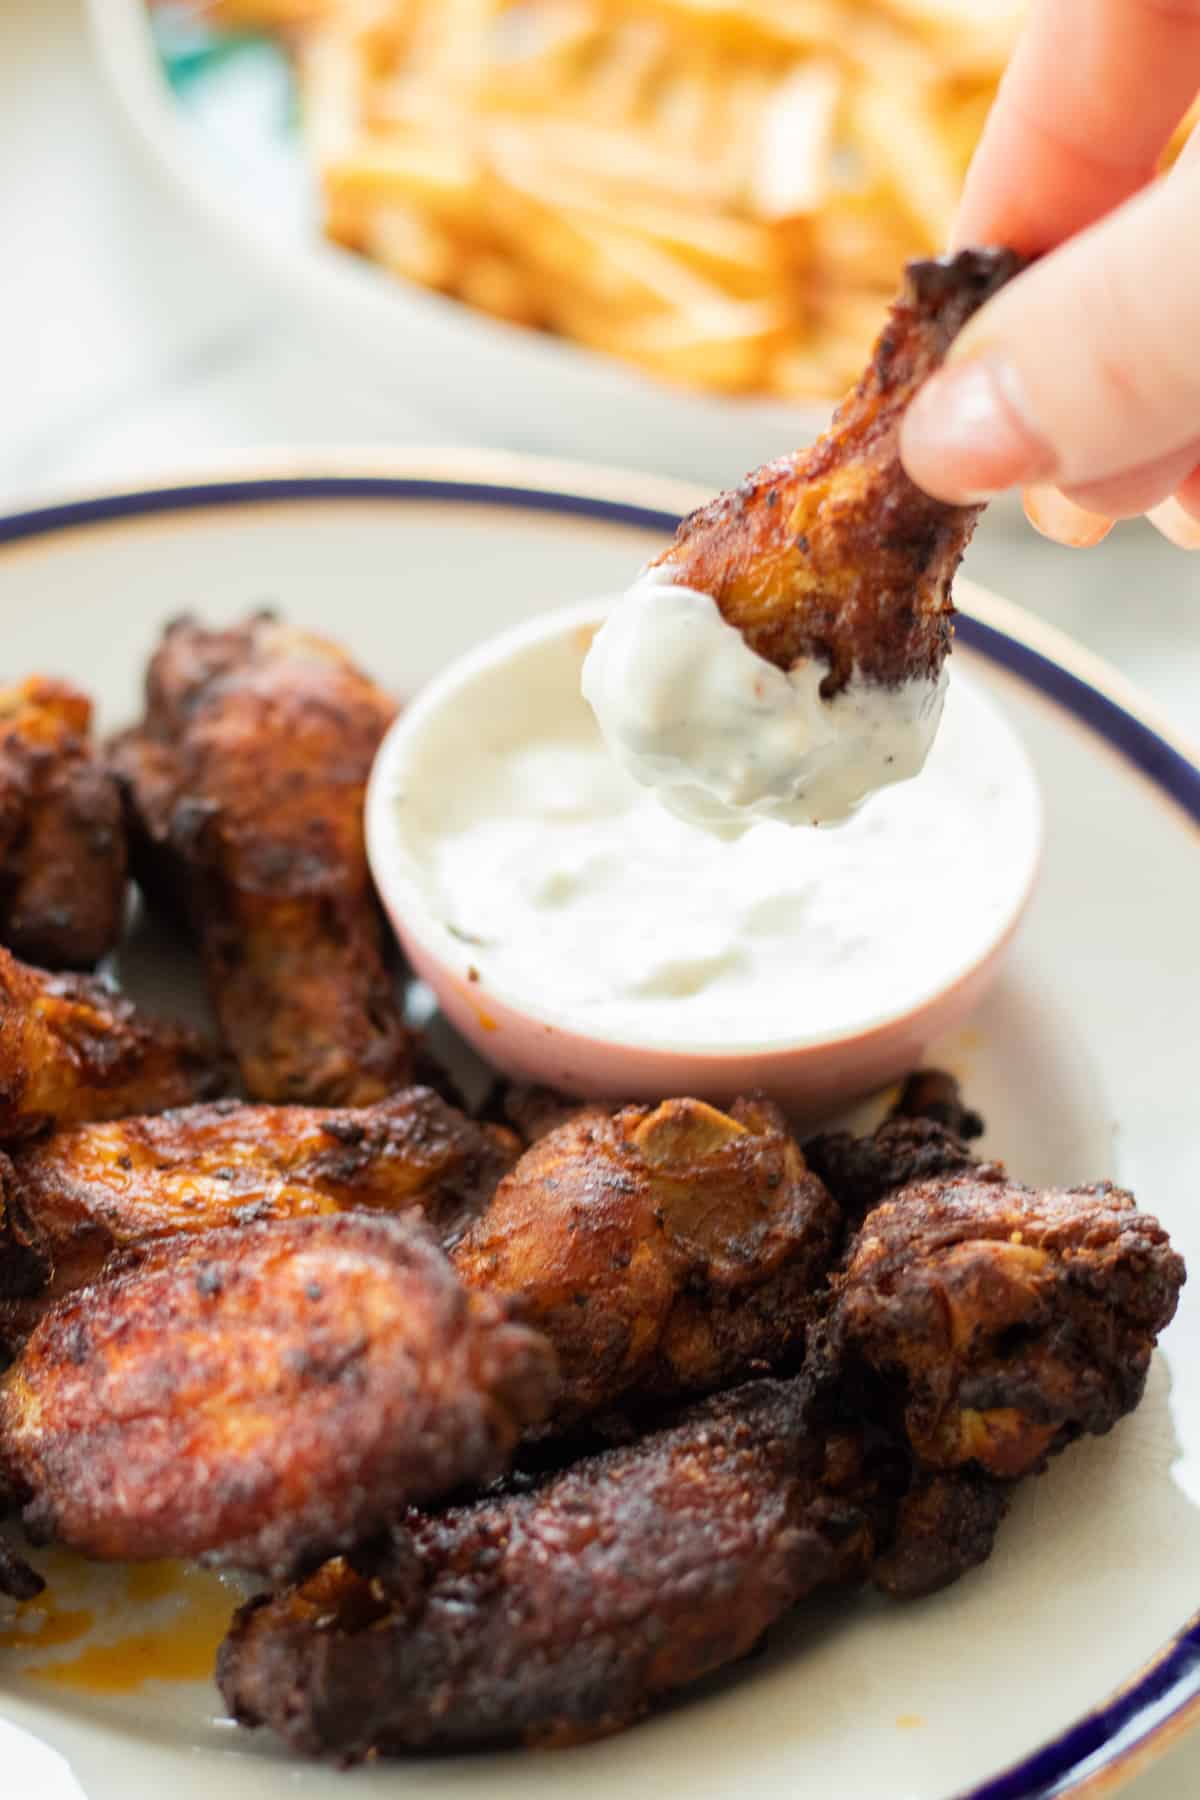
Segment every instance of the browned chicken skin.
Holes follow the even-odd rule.
[[[767,465],[684,521],[673,544],[659,559],[676,582],[712,596],[724,617],[757,653],[784,670],[813,657],[830,664],[823,690],[829,696],[843,688],[853,670],[884,686],[937,674],[951,645],[951,582],[981,509],[937,502],[910,483],[898,458],[898,426],[914,393],[939,366],[964,323],[1020,266],[1012,252],[970,250],[942,261],[912,262],[862,381],[840,407],[829,432],[808,449]]]
[[[589,1109],[538,1139],[500,1185],[489,1207],[452,1252],[458,1273],[470,1286],[520,1297],[529,1320],[548,1335],[559,1356],[564,1388],[554,1418],[560,1425],[610,1405],[627,1393],[660,1397],[709,1391],[802,1350],[805,1319],[837,1250],[841,1215],[821,1183],[810,1174],[778,1111],[764,1101],[741,1101],[728,1115],[694,1100],[681,1099],[609,1114]]]
[[[1105,1184],[1089,1189],[1035,1191],[998,1178],[968,1174],[908,1186],[869,1214],[836,1281],[830,1313],[815,1336],[810,1363],[814,1378],[857,1418],[863,1411],[861,1395],[874,1393],[920,1464],[935,1472],[970,1465],[1002,1480],[1040,1470],[1049,1456],[1082,1434],[1104,1434],[1141,1399],[1154,1342],[1174,1314],[1185,1270],[1158,1221],[1136,1211],[1131,1195]]]
[[[6,1262],[16,1253],[36,1259],[43,1273],[32,1300],[0,1306],[0,1342],[24,1335],[49,1301],[93,1279],[108,1255],[176,1233],[200,1233],[222,1226],[353,1211],[396,1213],[419,1207],[441,1243],[449,1245],[480,1212],[519,1153],[517,1139],[501,1127],[476,1125],[428,1089],[413,1087],[367,1109],[320,1109],[225,1102],[64,1131],[14,1154],[8,1221],[0,1226],[0,1294]]]
[[[116,943],[121,930],[126,889],[126,846],[119,791],[110,774],[97,761],[90,740],[92,706],[87,697],[66,683],[36,676],[0,691],[0,941],[25,959],[54,968],[90,968]]]
[[[773,1622],[817,1589],[862,1577],[874,1543],[866,1511],[824,1490],[822,1446],[808,1439],[795,1384],[763,1381],[707,1401],[632,1446],[596,1453],[526,1492],[507,1492],[399,1524],[372,1580],[334,1562],[300,1588],[243,1609],[219,1657],[218,1678],[230,1710],[245,1724],[270,1724],[296,1749],[345,1757],[507,1741],[558,1746],[614,1731],[634,1721],[658,1698],[746,1655]]]
[[[133,1267],[69,1297],[48,1312],[0,1383],[0,1467],[31,1531],[103,1560],[193,1556],[279,1575],[367,1537],[406,1504],[492,1479],[504,1468],[523,1429],[544,1415],[554,1390],[553,1357],[542,1339],[515,1322],[505,1301],[464,1291],[425,1230],[416,1223],[362,1215],[275,1222],[160,1243],[141,1254]]]
[[[10,1143],[35,1134],[51,1124],[66,1125],[164,1109],[221,1092],[229,1073],[211,1045],[186,1028],[144,1016],[105,982],[88,976],[50,974],[23,964],[0,948],[0,1142]]]
[[[264,1100],[363,1105],[383,1098],[411,1078],[411,1046],[385,960],[382,924],[367,869],[362,820],[365,784],[376,749],[395,712],[395,704],[334,645],[261,615],[228,630],[209,630],[186,618],[169,627],[148,668],[146,718],[113,748],[135,827],[135,873],[152,894],[182,910],[198,937],[218,1018],[251,1097]]]

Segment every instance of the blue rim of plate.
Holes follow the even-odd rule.
[[[224,479],[110,494],[42,506],[0,517],[0,547],[91,525],[226,506],[350,500],[476,504],[596,520],[666,535],[674,531],[678,517],[663,509],[597,495],[496,480],[414,475],[304,475]],[[1119,1773],[1160,1736],[1164,1747],[1188,1722],[1200,1722],[1200,1616],[1198,1612],[1149,1664],[1116,1693],[1036,1751],[985,1782],[960,1792],[953,1800],[1051,1800],[1076,1793]],[[1200,766],[1122,704],[1019,637],[966,613],[958,614],[957,635],[966,646],[1023,681],[1085,725],[1200,825]]]

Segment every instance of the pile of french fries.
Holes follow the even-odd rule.
[[[667,379],[704,389],[828,401],[856,378],[905,258],[944,247],[963,176],[1024,11],[1020,0],[217,0],[220,17],[283,32],[296,53],[307,139],[319,179],[328,234],[394,272],[508,321],[560,334]]]

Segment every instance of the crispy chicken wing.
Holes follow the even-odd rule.
[[[937,675],[951,643],[951,582],[976,521],[979,507],[952,507],[928,497],[908,480],[899,461],[898,432],[904,412],[919,386],[938,368],[957,333],[976,310],[1017,270],[1019,260],[1008,251],[962,251],[947,260],[911,263],[866,375],[841,406],[828,433],[809,449],[767,465],[684,521],[672,546],[657,560],[674,582],[708,594],[753,650],[783,670],[814,657],[830,665],[822,691],[828,697],[843,688],[854,671],[884,686]]]
[[[335,1561],[298,1589],[244,1607],[220,1655],[217,1677],[230,1709],[243,1724],[269,1724],[296,1749],[354,1759],[370,1754],[507,1741],[562,1746],[630,1724],[656,1700],[746,1655],[772,1623],[812,1591],[862,1576],[874,1544],[868,1514],[821,1486],[822,1446],[808,1441],[794,1384],[763,1381],[705,1402],[634,1445],[598,1453],[524,1491],[506,1491],[432,1516],[413,1515],[396,1527],[383,1560],[362,1575]]]
[[[209,630],[186,618],[170,626],[148,669],[146,718],[113,749],[134,822],[135,871],[145,887],[183,911],[199,941],[218,1017],[251,1098],[357,1106],[379,1100],[411,1078],[411,1046],[385,960],[382,924],[367,868],[362,820],[365,783],[376,749],[395,712],[394,703],[333,645],[261,615],[229,630]]]
[[[441,1243],[452,1243],[483,1208],[519,1152],[516,1136],[500,1127],[476,1125],[427,1089],[413,1087],[369,1108],[333,1110],[224,1102],[63,1132],[14,1154],[8,1217],[0,1227],[0,1294],[6,1262],[17,1252],[41,1267],[33,1303],[0,1305],[0,1342],[29,1330],[47,1302],[93,1279],[109,1254],[176,1233],[199,1233],[222,1226],[358,1210],[393,1214],[420,1207]]]
[[[971,1171],[978,1181],[1004,1180],[1003,1165],[980,1162],[962,1139],[942,1125],[926,1117],[890,1117],[872,1133],[861,1137],[846,1131],[824,1133],[805,1142],[803,1149],[809,1168],[825,1183],[851,1225],[856,1227],[882,1200],[915,1182]]]
[[[462,1289],[438,1248],[416,1222],[358,1215],[285,1221],[162,1241],[141,1254],[133,1267],[70,1296],[48,1312],[0,1383],[0,1470],[23,1507],[26,1528],[97,1558],[138,1559],[192,1555],[279,1575],[362,1539],[405,1505],[497,1476],[523,1430],[545,1414],[554,1387],[553,1356],[542,1338],[515,1322],[508,1302]]]
[[[229,1072],[212,1047],[191,1030],[144,1016],[104,981],[86,976],[49,974],[23,964],[0,948],[0,1142],[10,1143],[34,1134],[51,1124],[66,1125],[164,1109],[221,1092]]]
[[[589,1109],[538,1139],[498,1188],[490,1206],[453,1251],[456,1268],[470,1286],[520,1296],[531,1321],[548,1334],[559,1355],[564,1387],[555,1418],[559,1425],[611,1404],[625,1394],[665,1396],[716,1389],[802,1349],[806,1312],[836,1253],[841,1216],[824,1187],[810,1172],[776,1108],[759,1101],[740,1101],[729,1115],[686,1098],[609,1114]]]
[[[1105,1184],[1088,1189],[1038,1191],[970,1173],[907,1187],[869,1214],[836,1281],[831,1313],[813,1337],[811,1371],[854,1416],[882,1407],[921,1465],[934,1472],[970,1465],[1005,1480],[1040,1470],[1049,1456],[1080,1435],[1105,1433],[1140,1401],[1154,1342],[1173,1316],[1185,1270],[1158,1221],[1136,1211],[1131,1195]]]
[[[87,697],[63,682],[37,676],[0,691],[0,941],[22,957],[50,967],[88,968],[117,943],[122,923],[126,885],[126,846],[118,786],[96,759],[90,740],[92,707]]]

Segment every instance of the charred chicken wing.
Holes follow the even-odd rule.
[[[644,1713],[654,1700],[746,1655],[774,1621],[815,1590],[862,1576],[874,1543],[867,1513],[822,1488],[822,1449],[807,1438],[795,1385],[764,1380],[703,1403],[637,1443],[596,1454],[526,1490],[504,1492],[430,1516],[412,1515],[395,1528],[383,1560],[360,1575],[344,1562],[333,1562],[300,1587],[244,1607],[219,1657],[218,1680],[231,1711],[244,1725],[268,1724],[300,1751],[349,1758],[506,1741],[557,1746],[615,1731]]]
[[[609,1405],[627,1393],[660,1397],[712,1390],[802,1350],[806,1315],[836,1253],[841,1215],[823,1185],[811,1174],[777,1110],[764,1101],[742,1101],[728,1114],[691,1099],[607,1113],[589,1109],[538,1139],[500,1185],[489,1207],[452,1253],[459,1273],[471,1287],[520,1296],[528,1318],[551,1338],[560,1360],[564,1389],[554,1418],[559,1425]]]
[[[220,1092],[228,1073],[210,1045],[190,1030],[146,1017],[102,980],[84,976],[51,974],[26,966],[0,948],[0,1142],[10,1143],[37,1133],[50,1124],[66,1125],[161,1110]]]
[[[23,1509],[26,1528],[97,1558],[134,1559],[202,1555],[214,1563],[251,1567],[279,1576],[367,1537],[407,1505],[501,1473],[521,1432],[545,1413],[553,1391],[553,1357],[544,1340],[515,1322],[506,1301],[465,1291],[420,1224],[362,1215],[285,1221],[163,1241],[140,1254],[133,1266],[67,1298],[46,1314],[0,1383],[0,1472]]]
[[[119,790],[96,758],[90,740],[92,707],[87,697],[65,683],[35,676],[19,685],[0,689],[0,941],[22,957],[53,968],[88,968],[115,945],[121,930],[126,886],[126,846]]]
[[[1130,1195],[1110,1186],[1041,1192],[969,1173],[907,1187],[869,1214],[834,1285],[833,1308],[814,1340],[812,1364],[818,1388],[823,1380],[842,1406],[862,1413],[883,1403],[918,1463],[931,1472],[971,1466],[1002,1480],[1040,1470],[1049,1456],[1083,1433],[1102,1434],[1139,1403],[1156,1337],[1172,1318],[1185,1272],[1158,1221],[1138,1212]]]
[[[0,1293],[5,1265],[20,1251],[43,1272],[32,1304],[0,1306],[0,1341],[30,1328],[47,1302],[93,1279],[109,1254],[174,1234],[206,1232],[220,1226],[351,1211],[398,1213],[419,1207],[443,1245],[453,1242],[479,1213],[518,1154],[517,1139],[501,1127],[476,1125],[427,1089],[413,1087],[369,1108],[333,1110],[224,1102],[63,1132],[14,1154],[8,1219],[0,1229]]]
[[[381,1099],[410,1079],[411,1047],[385,960],[382,925],[366,864],[362,819],[365,784],[376,749],[395,712],[394,703],[335,646],[262,615],[229,630],[209,630],[186,618],[170,626],[148,669],[146,718],[114,747],[134,826],[135,870],[146,889],[183,912],[199,941],[217,1014],[250,1096],[261,1100],[361,1105]]]
[[[898,453],[899,422],[918,388],[938,368],[955,337],[974,312],[1017,271],[1018,259],[1008,251],[963,251],[945,261],[912,262],[864,377],[838,410],[830,431],[810,448],[767,465],[686,519],[658,564],[673,582],[712,596],[721,614],[758,654],[784,671],[813,658],[829,666],[822,693],[829,697],[845,686],[854,671],[883,686],[937,676],[951,643],[951,582],[981,508],[949,506],[926,495],[905,476]]]

